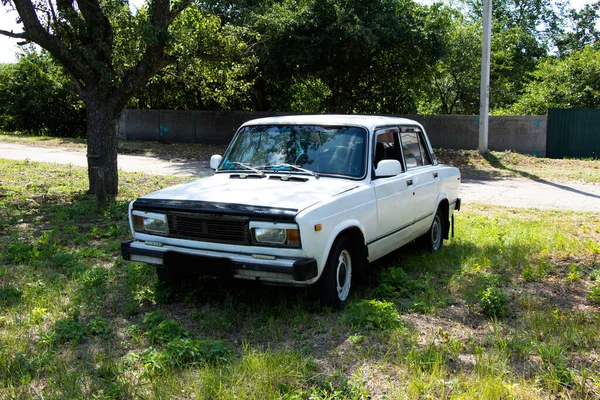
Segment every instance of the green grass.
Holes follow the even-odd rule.
[[[172,289],[158,284],[152,267],[120,259],[119,242],[130,238],[126,218],[127,203],[138,196],[185,179],[122,173],[118,200],[97,213],[93,197],[86,196],[86,169],[50,164],[0,160],[0,398],[97,399],[146,398],[251,399],[483,398],[565,398],[594,399],[600,397],[600,288],[600,217],[594,214],[514,209],[466,204],[456,218],[456,236],[437,254],[422,253],[413,245],[372,265],[367,281],[358,287],[349,304],[341,310],[320,309],[305,290],[262,286],[244,282],[197,281]]]

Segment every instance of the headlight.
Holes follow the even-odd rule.
[[[271,245],[289,247],[300,247],[300,234],[297,224],[260,222],[256,221],[250,221],[250,228],[252,232],[252,239],[255,244]]]
[[[166,236],[169,232],[167,217],[165,214],[161,214],[134,210],[132,214],[134,230],[137,232],[144,232],[156,234]]]

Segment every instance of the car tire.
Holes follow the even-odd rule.
[[[353,267],[357,262],[351,241],[346,237],[341,237],[334,242],[321,277],[317,286],[318,293],[317,294],[321,304],[327,306],[338,307],[348,299],[351,287]]]
[[[439,251],[442,247],[444,239],[444,220],[442,211],[438,208],[435,215],[431,225],[427,233],[419,238],[419,241],[422,248],[429,251]]]

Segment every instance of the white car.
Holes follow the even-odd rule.
[[[433,251],[439,250],[453,227],[453,212],[460,209],[459,186],[461,177],[457,168],[438,164],[423,127],[413,120],[389,117],[348,115],[303,115],[256,119],[242,125],[223,156],[213,155],[210,164],[216,175],[155,192],[133,201],[129,207],[129,221],[134,240],[122,243],[122,255],[125,259],[155,265],[159,279],[169,281],[190,275],[226,276],[284,285],[307,286],[315,285],[322,304],[339,305],[349,297],[353,279],[362,276],[369,263],[416,239],[420,240]]]

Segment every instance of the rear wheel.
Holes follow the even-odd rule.
[[[423,248],[429,251],[436,251],[440,250],[443,244],[444,236],[444,222],[443,215],[442,211],[438,208],[430,228],[426,234],[419,238],[419,241]]]
[[[335,242],[330,253],[324,270],[317,286],[318,296],[323,305],[338,307],[349,297],[352,283],[353,266],[355,261],[355,254],[352,248],[350,240],[346,237],[342,237]]]

